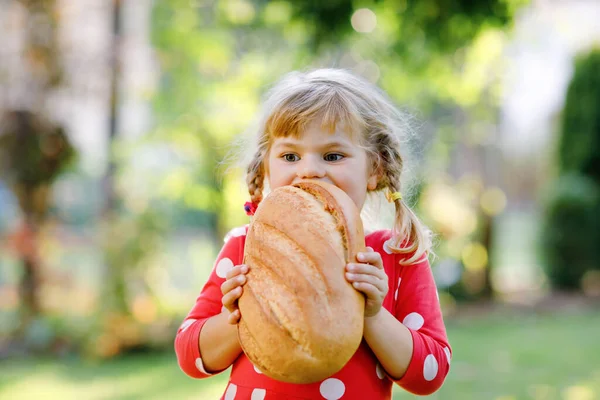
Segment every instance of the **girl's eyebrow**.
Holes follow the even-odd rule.
[[[282,147],[283,148],[302,148],[302,142],[288,139],[283,139],[278,141],[273,147],[274,149]],[[351,146],[344,141],[334,140],[324,142],[320,147],[324,149],[333,148],[347,148]]]

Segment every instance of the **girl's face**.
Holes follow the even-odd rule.
[[[299,138],[287,137],[280,137],[273,140],[267,159],[267,178],[272,189],[287,185],[293,184],[303,179],[310,179],[321,180],[334,185],[341,189],[354,201],[358,208],[362,209],[368,191],[376,188],[378,178],[372,169],[366,151],[360,147],[345,131],[338,128],[332,134],[320,127],[320,121],[316,120],[309,124]]]

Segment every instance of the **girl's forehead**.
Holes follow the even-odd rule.
[[[361,137],[358,127],[354,126],[346,121],[328,121],[321,118],[315,118],[303,124],[299,124],[293,129],[280,129],[275,132],[271,132],[270,137],[271,143],[282,142],[295,143],[309,141],[319,141],[330,142],[335,141],[350,145],[360,145]]]

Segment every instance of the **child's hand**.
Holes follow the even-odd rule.
[[[347,265],[346,277],[353,285],[356,289],[366,295],[365,313],[365,317],[370,317],[375,315],[380,311],[384,299],[388,292],[388,278],[384,270],[381,255],[368,246],[366,252],[357,254],[358,261],[363,263],[357,264],[351,263]]]
[[[221,291],[223,295],[222,300],[222,304],[230,313],[228,320],[229,323],[234,325],[238,323],[241,315],[238,306],[237,301],[242,294],[242,287],[246,282],[246,274],[249,268],[245,265],[239,265],[232,268],[226,275],[226,279],[221,286]]]

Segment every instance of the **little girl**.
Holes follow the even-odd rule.
[[[344,70],[322,69],[306,73],[292,73],[286,76],[270,91],[257,133],[256,149],[247,169],[247,182],[250,200],[244,207],[250,216],[262,199],[265,182],[271,190],[304,179],[322,180],[338,186],[362,209],[368,194],[382,192],[395,207],[395,219],[392,229],[380,230],[366,234],[367,251],[358,255],[359,263],[347,265],[346,278],[366,298],[363,340],[357,352],[341,371],[321,382],[303,385],[283,383],[269,378],[253,365],[242,351],[237,335],[237,323],[241,317],[236,302],[242,293],[248,267],[242,264],[247,226],[233,229],[219,254],[209,279],[177,333],[174,345],[181,369],[192,378],[206,378],[232,367],[229,382],[221,400],[327,399],[370,400],[391,399],[393,383],[414,394],[429,395],[441,387],[449,370],[451,354],[434,281],[427,256],[431,246],[429,232],[401,198],[400,187],[403,158],[400,154],[402,129],[401,117],[390,101],[377,87]]]

